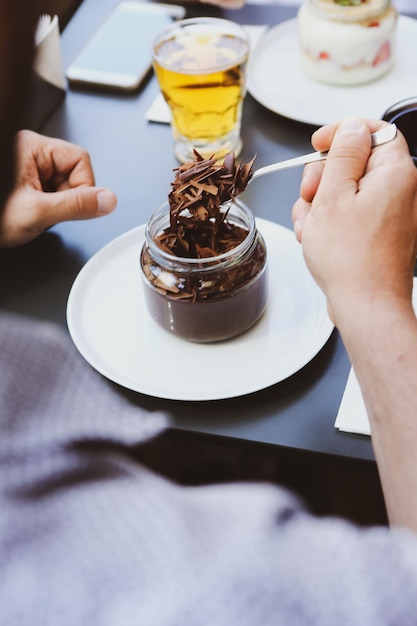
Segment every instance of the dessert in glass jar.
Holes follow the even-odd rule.
[[[304,0],[297,16],[297,27],[302,65],[305,72],[313,78],[326,83],[337,85],[357,85],[371,82],[385,75],[393,66],[395,55],[395,40],[397,21],[397,12],[390,0]]]
[[[164,329],[187,340],[198,342],[211,342],[229,339],[244,332],[254,325],[262,315],[267,305],[267,252],[264,239],[257,229],[253,212],[235,196],[244,188],[251,174],[251,165],[235,167],[233,154],[227,156],[222,166],[213,159],[198,159],[179,167],[169,200],[150,217],[146,226],[145,239],[141,252],[140,263],[144,284],[146,304],[153,319]]]

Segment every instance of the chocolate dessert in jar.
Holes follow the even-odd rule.
[[[393,67],[395,55],[395,41],[397,21],[397,12],[390,0],[304,0],[297,15],[297,29],[303,70],[311,77],[322,82],[337,85],[357,85],[371,82],[385,75]]]
[[[258,321],[266,308],[268,291],[267,278],[267,252],[264,239],[257,229],[254,216],[248,207],[235,197],[245,186],[251,171],[251,164],[236,168],[233,155],[228,155],[222,166],[209,159],[202,159],[180,166],[169,198],[170,202],[157,209],[147,222],[140,260],[147,306],[151,316],[161,327],[179,337],[196,342],[213,342],[229,339],[246,331]]]

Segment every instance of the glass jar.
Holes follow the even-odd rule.
[[[225,209],[228,223],[247,231],[247,235],[236,247],[222,254],[205,258],[176,257],[156,244],[155,238],[169,226],[169,211],[167,203],[155,211],[146,225],[145,238],[140,257],[140,265],[144,283],[146,304],[152,317],[161,327],[178,336],[194,342],[211,342],[228,339],[246,331],[260,318],[266,307],[268,291],[267,284],[267,253],[264,239],[257,229],[253,213],[239,200],[235,200]]]
[[[297,31],[303,69],[312,78],[326,83],[338,85],[354,85],[371,82],[385,75],[393,67],[395,52],[395,39],[397,20],[397,12],[389,0],[363,0],[358,4],[342,4],[334,0],[304,0],[297,16]]]
[[[416,167],[417,167],[417,97],[412,97],[398,102],[394,104],[386,110],[382,117],[382,119],[391,123],[395,123],[397,127],[404,136],[407,142],[410,154]]]

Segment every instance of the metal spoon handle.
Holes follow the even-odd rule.
[[[329,152],[325,152],[315,152],[276,163],[255,170],[252,176],[251,181],[260,176],[285,169],[307,164],[311,162],[325,160]],[[395,124],[391,124],[388,126],[384,127],[371,135],[372,143],[372,148],[389,142],[395,138],[397,133],[397,128]]]

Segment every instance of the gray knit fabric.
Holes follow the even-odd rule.
[[[164,429],[165,416],[145,413],[130,404],[84,362],[63,332],[50,325],[0,315],[0,626],[245,626],[352,625],[369,626],[417,624],[417,538],[409,532],[383,529],[360,530],[340,520],[314,518],[286,491],[267,485],[235,484],[194,488],[177,486],[139,466],[132,453],[133,446]]]

